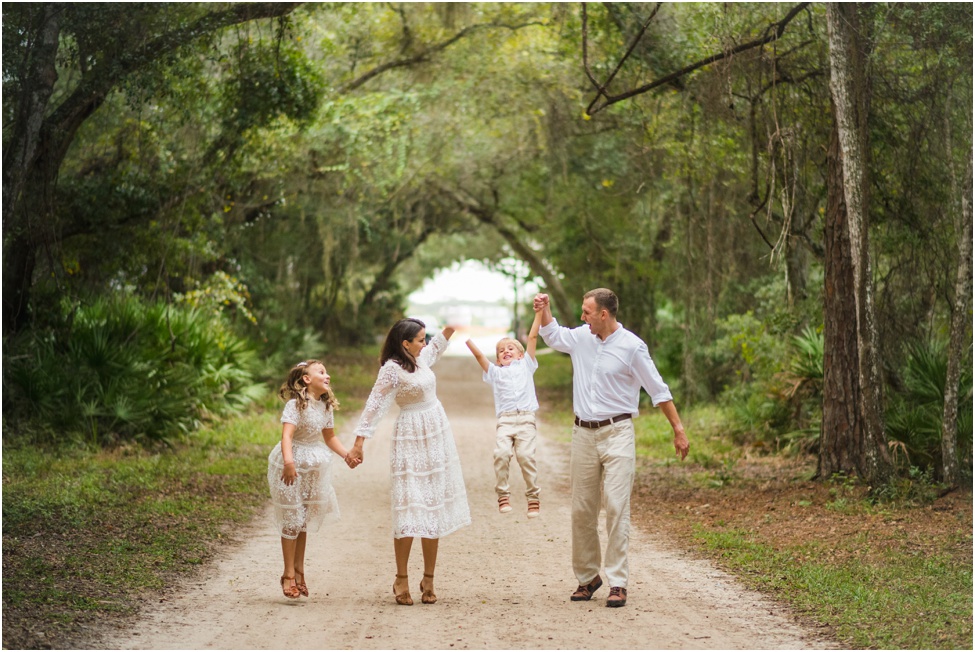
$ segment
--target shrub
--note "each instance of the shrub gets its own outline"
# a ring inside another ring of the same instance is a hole
[[[248,342],[233,334],[219,315],[187,307],[147,304],[134,297],[127,296],[71,306],[65,304],[50,328],[28,332],[4,344],[4,437],[32,433],[43,438],[75,438],[97,445],[122,439],[144,438],[163,440],[193,429],[211,415],[236,412],[264,393],[264,387],[253,382],[254,353]]]
[[[895,450],[903,453],[895,457],[904,468],[916,467],[924,471],[940,466],[941,452],[941,431],[947,367],[947,346],[943,340],[935,338],[914,343],[908,347],[902,369],[889,390],[887,418],[888,436]],[[958,433],[958,452],[964,468],[971,469],[972,436],[972,373],[970,363],[963,371],[959,386]]]

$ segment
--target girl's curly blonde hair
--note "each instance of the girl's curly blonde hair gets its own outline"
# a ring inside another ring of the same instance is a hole
[[[281,398],[286,401],[295,399],[299,410],[303,410],[307,407],[309,400],[307,388],[303,378],[310,366],[316,364],[325,365],[322,361],[313,359],[297,363],[289,372],[287,379],[281,386],[278,393]],[[334,410],[338,408],[340,404],[336,398],[332,390],[329,386],[319,400],[323,401],[326,407]]]

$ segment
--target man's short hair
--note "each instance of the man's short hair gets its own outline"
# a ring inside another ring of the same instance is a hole
[[[606,309],[612,317],[616,317],[619,303],[617,297],[613,291],[605,288],[598,288],[589,291],[584,295],[583,300],[590,298],[593,299],[598,309]]]

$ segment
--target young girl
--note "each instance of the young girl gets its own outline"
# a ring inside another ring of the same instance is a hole
[[[323,363],[315,359],[299,363],[290,370],[287,380],[279,390],[279,395],[287,401],[282,414],[282,440],[271,452],[268,459],[268,481],[277,526],[280,533],[285,570],[280,581],[284,596],[292,599],[310,595],[304,579],[304,559],[307,531],[318,531],[326,515],[338,515],[338,505],[331,483],[331,450],[342,456],[351,469],[358,465],[335,435],[333,411],[338,405],[330,386],[330,378]]]

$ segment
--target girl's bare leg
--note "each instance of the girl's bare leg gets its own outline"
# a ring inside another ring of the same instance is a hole
[[[284,575],[288,577],[293,577],[295,573],[295,561],[297,540],[283,537],[281,538],[284,566]]]
[[[282,582],[282,586],[287,592],[295,587],[295,562],[296,540],[283,537],[281,539],[284,567]],[[294,597],[298,597],[296,592]]]
[[[307,596],[308,591],[305,583],[304,572],[304,561],[307,536],[307,532],[301,532],[295,541],[294,560],[294,571],[296,582],[301,593]]]

